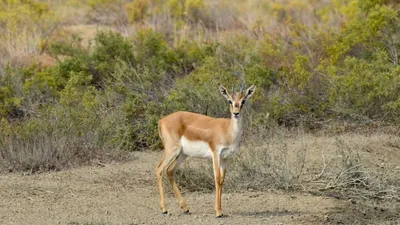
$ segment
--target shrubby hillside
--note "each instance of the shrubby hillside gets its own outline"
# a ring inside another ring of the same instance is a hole
[[[348,123],[363,126],[398,125],[400,109],[400,69],[399,64],[400,30],[399,6],[396,1],[384,0],[297,0],[259,1],[163,0],[87,0],[83,1],[71,0],[42,1],[38,0],[0,0],[0,160],[2,168],[10,170],[52,170],[102,157],[117,157],[119,151],[160,150],[157,128],[158,118],[178,110],[186,110],[216,117],[228,117],[228,106],[217,90],[219,82],[227,87],[256,84],[257,90],[246,109],[247,130],[262,132],[274,126],[302,127],[311,132],[322,130],[333,132],[345,132]]]

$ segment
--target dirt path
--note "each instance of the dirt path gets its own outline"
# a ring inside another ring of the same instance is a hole
[[[170,189],[169,184],[165,184],[168,209],[171,215],[163,217],[160,213],[158,192],[156,188],[154,167],[161,153],[136,153],[136,159],[124,164],[111,164],[104,167],[86,167],[57,172],[28,176],[14,174],[0,176],[0,224],[41,224],[150,224],[318,224],[331,223],[329,215],[343,211],[348,202],[343,200],[301,193],[290,194],[249,192],[245,193],[227,193],[223,195],[223,210],[227,217],[219,219],[214,218],[214,194],[194,193],[184,193],[191,208],[192,215],[183,215]]]

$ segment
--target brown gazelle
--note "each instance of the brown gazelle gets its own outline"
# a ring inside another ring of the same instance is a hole
[[[160,195],[160,203],[163,214],[167,214],[162,181],[163,170],[165,169],[170,182],[181,207],[186,214],[190,211],[185,200],[182,196],[173,176],[176,168],[188,157],[211,158],[213,163],[216,191],[215,208],[217,217],[222,217],[221,201],[222,189],[224,181],[226,169],[226,160],[238,152],[243,126],[243,119],[240,113],[246,100],[252,96],[255,90],[255,85],[251,86],[243,93],[241,88],[240,92],[234,92],[233,87],[231,95],[226,88],[221,85],[218,89],[221,93],[228,101],[230,105],[231,119],[223,118],[214,118],[199,114],[181,111],[173,113],[161,119],[158,126],[159,132],[164,148],[164,152],[161,160],[156,169],[157,178]]]

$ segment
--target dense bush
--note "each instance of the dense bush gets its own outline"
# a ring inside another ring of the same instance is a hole
[[[34,160],[19,161],[17,168],[31,170],[62,167],[82,151],[90,159],[93,151],[122,149],[131,150],[160,149],[160,144],[157,131],[157,119],[174,111],[186,110],[216,117],[228,117],[228,106],[217,90],[218,84],[223,84],[227,87],[256,84],[257,91],[246,109],[248,116],[245,122],[253,128],[266,127],[271,121],[288,126],[302,125],[313,130],[319,128],[322,121],[339,120],[350,122],[379,122],[398,123],[400,108],[399,55],[399,12],[397,4],[374,0],[324,1],[310,4],[300,1],[265,3],[256,6],[249,3],[216,4],[201,0],[159,1],[155,0],[125,1],[92,0],[79,2],[68,1],[68,6],[78,11],[76,15],[85,15],[80,21],[115,26],[114,31],[99,31],[91,39],[79,34],[52,36],[51,32],[61,18],[54,16],[63,6],[39,1],[0,1],[0,29],[8,32],[0,34],[1,45],[0,53],[7,62],[1,62],[0,81],[0,151],[3,164],[13,165],[19,154],[32,153],[30,157],[44,158],[39,163]],[[34,48],[30,53],[45,53],[55,59],[55,63],[45,66],[34,60],[23,63],[9,63],[16,59],[10,54],[17,51],[19,34],[29,42],[20,43],[25,49]],[[258,20],[252,20],[245,10],[260,14]],[[44,151],[51,156],[46,159],[37,154]],[[67,159],[59,157],[66,151],[70,152]],[[71,151],[62,146],[79,146]],[[32,19],[28,28],[25,23],[28,17]],[[30,36],[34,37],[35,45],[31,45]],[[69,18],[68,25],[74,21]]]

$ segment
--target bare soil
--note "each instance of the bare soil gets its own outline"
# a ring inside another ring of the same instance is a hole
[[[33,175],[9,174],[0,176],[0,224],[30,224],[34,225],[55,224],[395,224],[400,222],[385,212],[385,208],[331,196],[315,195],[305,192],[283,192],[282,191],[223,193],[223,210],[226,217],[222,218],[214,218],[214,193],[184,193],[191,211],[191,215],[184,215],[180,209],[168,183],[165,183],[167,206],[170,214],[162,217],[159,205],[159,197],[155,177],[154,169],[161,155],[161,151],[157,153],[134,153],[134,159],[127,163],[108,164],[104,166],[89,166],[57,172],[51,172]]]

